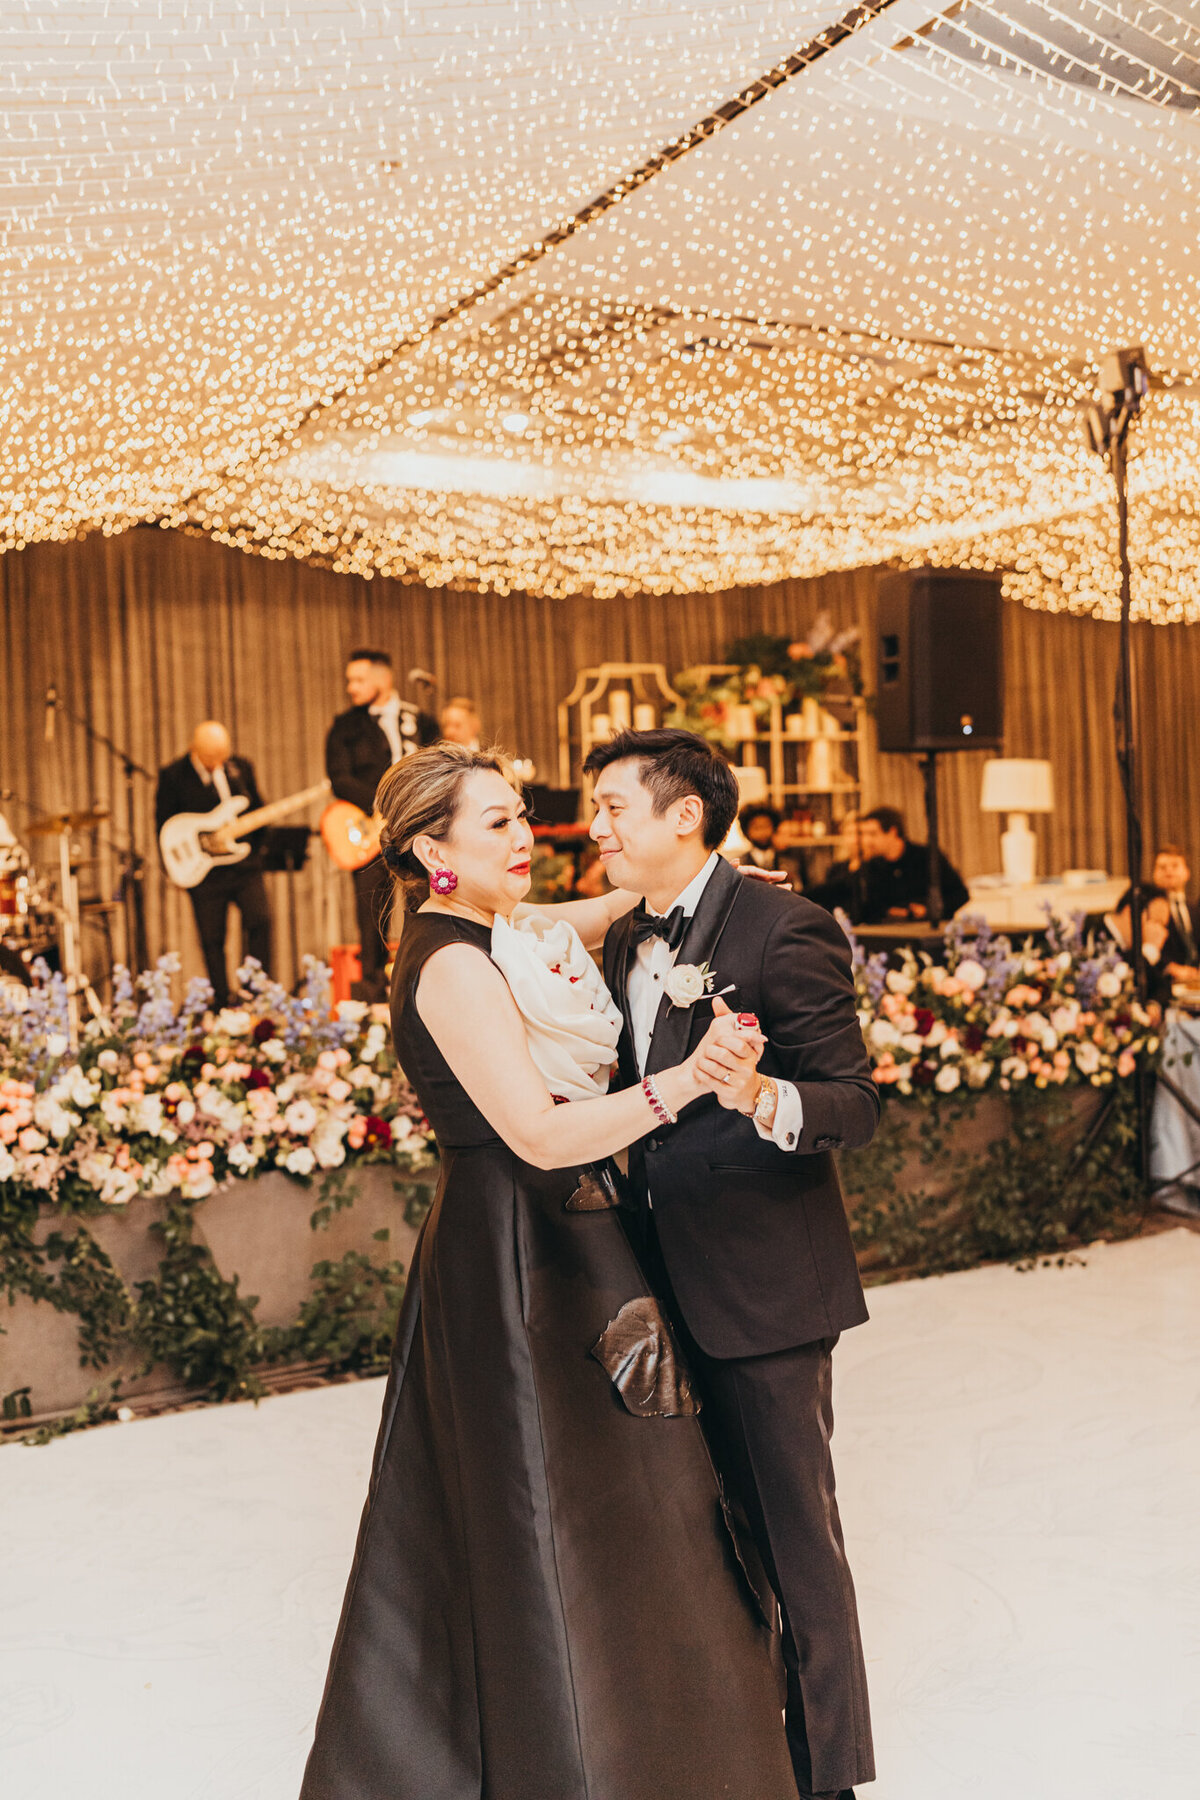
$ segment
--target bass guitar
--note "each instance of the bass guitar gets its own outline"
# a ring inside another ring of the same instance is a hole
[[[328,854],[339,869],[350,872],[359,870],[380,854],[379,823],[351,802],[338,800],[331,803],[323,811],[320,822],[320,832]]]
[[[174,884],[186,890],[197,886],[212,869],[238,863],[249,855],[251,846],[238,840],[325,795],[330,788],[329,780],[247,813],[248,797],[236,794],[207,813],[180,813],[166,820],[159,834],[160,851],[167,874]]]

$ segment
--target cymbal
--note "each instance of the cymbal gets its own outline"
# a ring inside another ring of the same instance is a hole
[[[35,819],[24,828],[31,835],[60,835],[64,833],[94,829],[109,818],[109,809],[101,807],[90,810],[47,815]]]

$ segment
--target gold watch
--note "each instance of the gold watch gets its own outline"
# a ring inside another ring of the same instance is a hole
[[[748,1115],[758,1125],[768,1129],[768,1119],[774,1114],[778,1099],[778,1090],[775,1081],[769,1077],[760,1075],[758,1090],[753,1107]]]

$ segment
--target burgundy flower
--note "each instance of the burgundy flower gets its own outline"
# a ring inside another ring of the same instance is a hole
[[[252,1032],[252,1038],[255,1043],[260,1044],[265,1043],[277,1035],[277,1028],[272,1020],[264,1018],[255,1025]]]
[[[245,1084],[249,1090],[271,1087],[271,1077],[267,1071],[257,1067],[251,1069]]]
[[[916,1065],[913,1074],[913,1081],[917,1086],[928,1087],[934,1083],[937,1072],[937,1064],[927,1061],[922,1061]]]
[[[927,1036],[933,1027],[935,1015],[932,1010],[924,1008],[915,1008],[916,1031],[920,1036]]]
[[[978,1053],[984,1046],[986,1041],[985,1034],[978,1026],[968,1026],[961,1032],[961,1040],[965,1049],[970,1053]]]
[[[182,1063],[192,1062],[201,1064],[206,1060],[207,1052],[202,1044],[194,1044],[187,1047],[183,1052],[180,1059]]]
[[[367,1117],[364,1141],[367,1147],[385,1149],[390,1147],[392,1140],[391,1126],[387,1121],[373,1115]]]

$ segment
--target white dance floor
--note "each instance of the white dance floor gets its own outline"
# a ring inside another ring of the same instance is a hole
[[[1191,1800],[1200,1795],[1200,1235],[1181,1230],[1087,1253],[1081,1264],[1023,1275],[999,1268],[874,1291],[872,1325],[849,1335],[838,1351],[838,1460],[844,1521],[860,1591],[881,1774],[866,1800]],[[362,1501],[383,1384],[374,1381],[100,1429],[36,1449],[0,1449],[0,1789],[6,1800],[295,1800]]]

